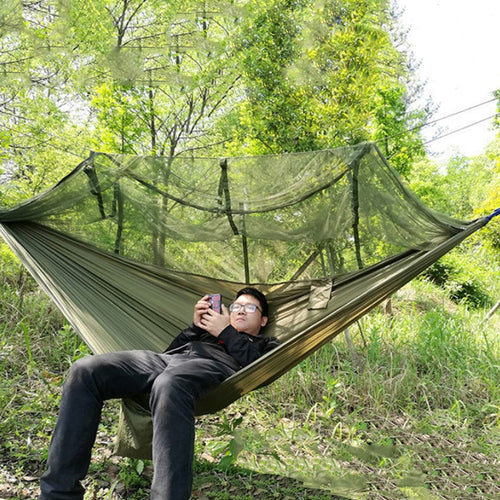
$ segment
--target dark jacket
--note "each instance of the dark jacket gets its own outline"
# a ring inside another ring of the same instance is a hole
[[[165,352],[181,352],[187,349],[203,357],[215,359],[224,363],[236,371],[249,364],[276,347],[279,343],[278,339],[271,337],[266,337],[261,335],[253,336],[243,332],[238,332],[233,326],[229,325],[220,333],[219,337],[214,337],[203,329],[193,325],[185,329],[174,339]]]

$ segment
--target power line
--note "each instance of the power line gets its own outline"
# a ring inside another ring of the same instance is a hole
[[[431,125],[444,120],[460,114],[477,108],[484,105],[488,104],[497,100],[497,98],[495,97],[483,102],[463,109],[440,118],[435,119],[425,123],[419,126],[416,126],[408,130],[411,131],[419,127],[421,128],[426,126]]]
[[[445,116],[426,122],[422,124],[416,125],[403,131],[397,133],[390,136],[385,137],[374,142],[381,143],[389,139],[392,139],[413,131],[435,124],[439,122],[488,104],[497,100],[498,98],[494,97],[490,99],[455,112],[449,114]],[[443,134],[424,143],[425,144],[434,141],[475,125],[487,120],[488,120],[500,115],[497,112],[496,114],[473,123],[455,131]]]
[[[459,132],[476,125],[483,122],[494,119],[494,118],[499,117],[500,117],[500,113],[495,113],[495,114],[469,124],[462,127],[446,133],[442,134],[439,136],[428,140],[423,144],[427,144],[448,136]]]

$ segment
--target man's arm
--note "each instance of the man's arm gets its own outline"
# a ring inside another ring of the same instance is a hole
[[[219,341],[224,347],[227,353],[229,354],[243,367],[251,363],[259,358],[279,345],[279,340],[273,337],[254,336],[240,332],[230,325],[222,331],[218,337]]]
[[[278,339],[252,335],[243,332],[239,332],[235,327],[231,325],[229,311],[223,303],[220,314],[210,309],[208,296],[205,297],[199,301],[195,307],[195,316],[194,314],[195,325],[199,326],[205,330],[218,340],[218,343],[223,346],[227,353],[232,357],[243,367],[253,362],[267,352],[276,347],[279,343]]]
[[[194,325],[183,330],[178,334],[167,348],[165,352],[169,352],[170,351],[181,347],[195,340],[199,340],[203,330],[202,330]]]

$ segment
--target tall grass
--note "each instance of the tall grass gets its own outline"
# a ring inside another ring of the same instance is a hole
[[[389,316],[380,309],[373,312],[348,330],[355,346],[353,351],[343,334],[306,360],[267,389],[263,397],[279,406],[280,413],[288,406],[307,413],[313,405],[320,406],[324,414],[341,416],[354,413],[384,415],[394,412],[414,414],[461,405],[467,407],[475,426],[500,416],[492,417],[492,410],[499,411],[500,387],[499,355],[500,351],[499,318],[495,317],[488,323],[484,323],[485,310],[473,311],[449,301],[432,285],[416,282],[401,290],[393,299],[394,316]]]
[[[314,407],[327,415],[344,415],[358,413],[384,415],[392,412],[413,413],[464,404],[473,414],[475,422],[491,419],[492,412],[498,411],[500,387],[499,354],[500,350],[499,313],[484,324],[485,309],[473,310],[449,301],[443,291],[428,283],[415,281],[393,296],[393,315],[387,315],[379,308],[349,328],[349,334],[353,341],[354,351],[343,333],[270,386],[260,391],[258,396],[270,401],[279,415],[289,411],[307,413]],[[2,299],[1,312],[0,368],[3,373],[1,404],[12,394],[12,387],[26,387],[26,382],[41,381],[46,387],[59,382],[73,360],[90,352],[74,333],[61,315],[27,275],[20,268],[0,283]]]
[[[243,399],[237,406],[239,414],[247,415],[240,437],[242,451],[237,462],[253,469],[293,477],[347,498],[398,498],[394,484],[409,485],[408,498],[496,498],[500,491],[490,479],[496,475],[500,424],[500,315],[484,324],[485,310],[472,310],[450,301],[441,291],[426,283],[414,282],[393,296],[393,317],[377,309],[348,329],[354,349],[342,334],[271,385]],[[456,486],[464,473],[471,485]],[[460,465],[459,469],[447,468],[447,462]],[[428,489],[445,495],[433,497]],[[486,472],[479,475],[477,467]]]
[[[90,351],[72,331],[61,314],[20,265],[14,261],[5,266],[5,260],[0,267],[0,421],[2,422],[0,434],[0,455],[16,460],[18,467],[22,468],[24,463],[43,461],[46,452],[49,434],[52,430],[59,400],[60,387],[64,373],[74,358]]]

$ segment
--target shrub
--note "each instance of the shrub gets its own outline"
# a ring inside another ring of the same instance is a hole
[[[439,286],[447,292],[448,297],[456,303],[462,303],[473,308],[486,307],[490,306],[494,303],[487,290],[489,285],[484,281],[491,276],[483,277],[477,268],[477,264],[470,264],[464,256],[458,256],[452,252],[433,264],[422,274],[422,278]]]

